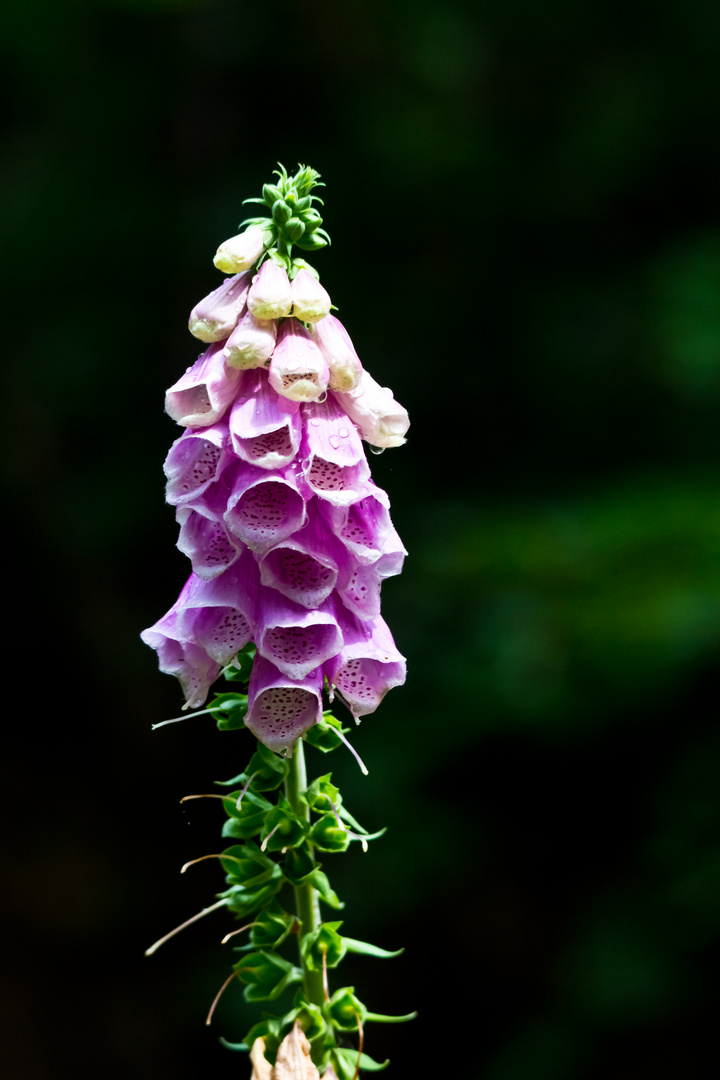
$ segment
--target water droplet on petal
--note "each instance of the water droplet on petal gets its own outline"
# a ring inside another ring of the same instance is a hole
[[[316,418],[314,418],[310,420],[310,424],[315,427],[320,426],[320,421]]]
[[[385,448],[384,447],[380,447],[370,446],[370,450],[373,454],[378,455],[382,454],[383,453]]]
[[[339,437],[333,435],[329,437],[329,442],[330,446],[334,449],[338,449],[341,444]]]
[[[315,399],[318,404],[322,404],[326,402],[327,398],[327,393],[325,390],[320,396]]]
[[[346,427],[341,427],[339,430],[339,434],[342,439],[349,437],[349,431]]]

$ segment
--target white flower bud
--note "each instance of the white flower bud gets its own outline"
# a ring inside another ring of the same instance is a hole
[[[329,314],[331,307],[331,300],[329,294],[315,277],[305,269],[301,269],[293,280],[292,284],[293,316],[305,322],[317,323]]]
[[[248,269],[253,265],[264,251],[263,232],[262,228],[254,226],[222,243],[218,249],[213,261],[215,266],[221,271],[234,274]]]
[[[330,374],[329,385],[332,390],[344,393],[351,391],[358,385],[363,369],[349,336],[343,325],[335,316],[328,314],[324,319],[310,329],[327,362]]]
[[[269,258],[263,263],[250,288],[247,299],[248,310],[258,319],[263,320],[275,319],[289,315],[292,307],[292,297],[291,286],[285,269]]]

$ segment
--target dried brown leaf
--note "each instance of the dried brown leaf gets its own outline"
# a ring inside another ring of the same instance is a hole
[[[276,1063],[273,1073],[272,1080],[320,1080],[318,1069],[310,1059],[310,1045],[299,1023],[295,1022],[292,1032],[282,1042],[278,1050]]]
[[[273,1080],[273,1066],[264,1058],[265,1040],[261,1037],[254,1041],[250,1054],[250,1058],[253,1065],[253,1069],[251,1080]]]

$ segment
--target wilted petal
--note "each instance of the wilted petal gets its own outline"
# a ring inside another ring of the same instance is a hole
[[[342,393],[347,393],[358,385],[363,368],[351,340],[342,323],[333,314],[329,314],[310,330],[326,360],[329,370],[329,388]]]
[[[227,665],[235,654],[252,639],[256,610],[258,574],[254,559],[247,551],[234,565],[212,581],[206,581],[193,574],[183,592],[182,602],[177,603],[177,627],[181,636],[199,646],[214,660],[221,665]]]
[[[327,531],[327,526],[316,510],[317,500],[312,500],[308,505],[308,522],[300,531],[274,546],[263,555],[259,562],[261,580],[263,584],[276,590],[302,606],[309,608],[319,607],[331,594],[338,578],[338,559],[342,559],[343,549]]]
[[[216,343],[203,353],[195,364],[166,392],[165,403],[166,412],[178,423],[188,427],[207,427],[217,422],[237,395],[241,372],[226,367],[222,353],[222,343]]]
[[[337,688],[354,716],[361,716],[375,711],[387,691],[393,687],[404,684],[406,676],[406,660],[398,651],[386,623],[379,616],[371,623],[363,623],[339,611],[338,615],[342,628],[344,643],[341,652],[326,664],[325,671],[329,683]]]
[[[228,239],[220,245],[213,260],[215,266],[222,271],[228,273],[236,273],[250,269],[264,251],[263,231],[262,227],[252,227],[247,229],[242,233]]]
[[[266,371],[257,371],[246,376],[242,393],[233,406],[229,422],[233,449],[240,458],[263,469],[278,469],[290,463],[299,450],[301,438],[301,417],[297,407],[291,410],[282,406],[288,404],[271,389]]]
[[[310,1044],[301,1028],[300,1023],[296,1021],[290,1034],[283,1040],[278,1048],[276,1062],[273,1072],[273,1080],[319,1080],[319,1073],[310,1056]]]
[[[307,269],[301,269],[292,281],[293,317],[306,322],[315,323],[324,319],[329,313],[332,307],[330,296],[317,279]]]
[[[270,384],[277,393],[293,401],[300,402],[314,401],[325,393],[328,385],[329,372],[325,358],[305,328],[295,319],[288,319],[281,326],[276,347],[270,362]]]
[[[224,516],[224,520],[230,532],[254,551],[263,551],[297,531],[306,521],[305,502],[298,489],[297,482],[292,467],[272,473],[240,461]]]
[[[326,603],[316,609],[308,609],[292,602],[274,589],[261,587],[259,597],[257,627],[255,641],[258,651],[286,675],[295,680],[300,680],[341,650],[343,639],[335,617],[333,605]]]
[[[291,286],[285,269],[269,258],[262,265],[249,290],[247,300],[248,310],[259,320],[270,320],[288,316],[292,307],[292,297]]]
[[[157,651],[160,670],[178,678],[188,706],[195,709],[204,703],[210,686],[220,674],[221,666],[195,643],[186,639],[178,626],[178,613],[189,588],[187,583],[179,599],[166,615],[155,624],[141,633],[141,640]]]
[[[253,1068],[252,1074],[250,1080],[273,1080],[273,1067],[264,1056],[265,1042],[263,1038],[257,1038],[253,1043],[250,1053],[250,1058]]]
[[[227,569],[236,561],[243,547],[241,542],[229,534],[222,521],[208,518],[190,506],[179,506],[176,512],[176,519],[180,526],[177,548],[190,558],[193,572],[204,580],[210,581]]]
[[[166,501],[172,505],[181,505],[202,494],[216,480],[228,458],[228,425],[224,421],[206,428],[186,431],[171,447],[164,464],[164,471],[167,478]]]
[[[305,436],[303,450],[305,479],[312,491],[320,497],[336,505],[348,505],[362,497],[370,472],[362,445],[356,429],[348,420],[332,393],[324,403],[314,402],[303,407]]]
[[[252,276],[246,272],[227,279],[215,290],[198,303],[192,310],[189,321],[189,330],[196,338],[207,343],[221,341],[227,338],[235,326],[244,308]]]
[[[264,745],[277,752],[289,749],[296,739],[322,718],[322,669],[318,668],[303,680],[291,680],[262,656],[255,655],[248,696],[248,712],[245,718],[245,724]]]
[[[269,360],[275,347],[277,332],[277,322],[273,320],[260,320],[248,310],[225,342],[224,355],[227,365],[242,370],[260,367]]]
[[[358,385],[352,390],[342,395],[339,400],[343,408],[359,429],[363,438],[372,445],[381,448],[400,446],[406,441],[404,437],[409,427],[409,419],[407,411],[394,398],[391,390],[380,386],[369,374],[367,370],[363,370]]]

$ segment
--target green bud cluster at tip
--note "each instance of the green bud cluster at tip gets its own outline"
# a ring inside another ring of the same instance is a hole
[[[278,178],[277,183],[264,184],[262,198],[251,198],[243,201],[261,204],[270,210],[270,217],[262,216],[246,219],[239,227],[261,227],[263,231],[267,257],[275,258],[292,271],[291,251],[293,244],[304,251],[316,251],[330,244],[329,234],[322,227],[322,217],[312,203],[322,203],[322,199],[310,193],[314,187],[324,186],[319,180],[320,173],[308,166],[300,165],[294,176],[288,176],[286,169],[281,165],[274,173]],[[307,265],[300,259],[300,265]]]

